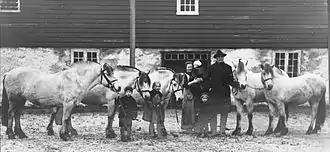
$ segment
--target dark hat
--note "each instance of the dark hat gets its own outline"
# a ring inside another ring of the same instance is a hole
[[[131,91],[132,93],[133,89],[131,86],[127,86],[127,88],[126,86],[124,90],[125,92],[129,90],[130,91]]]
[[[219,57],[217,56],[224,57],[228,54],[222,52],[221,50],[217,50],[216,55],[215,53],[214,58],[215,58]]]

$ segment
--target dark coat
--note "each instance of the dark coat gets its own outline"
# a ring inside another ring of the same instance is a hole
[[[137,113],[138,109],[136,101],[132,96],[128,97],[129,96],[124,96],[120,98],[120,99],[116,101],[116,104],[119,108],[119,118],[126,118],[135,119],[137,117]]]
[[[159,124],[160,123],[164,123],[165,117],[165,102],[162,93],[154,90],[153,89],[150,93],[150,97],[151,101],[146,101],[144,107],[144,108],[143,120],[150,122]]]
[[[217,63],[219,62],[216,62],[208,67],[208,68],[204,74],[203,87],[203,91],[206,92],[211,88],[211,90],[209,93],[209,101],[205,104],[208,106],[215,107],[219,108],[220,107],[214,105],[224,106],[223,105],[224,103],[228,103],[228,101],[230,105],[230,89],[229,85],[230,85],[235,88],[239,87],[239,83],[234,79],[231,66],[223,62]]]

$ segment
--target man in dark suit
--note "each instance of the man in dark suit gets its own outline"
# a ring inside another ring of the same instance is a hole
[[[206,111],[210,112],[212,116],[210,119],[212,133],[211,136],[216,135],[217,119],[215,115],[219,113],[221,114],[220,125],[220,135],[225,136],[225,131],[228,114],[230,110],[231,101],[230,90],[229,85],[235,88],[239,88],[239,83],[234,79],[232,71],[231,66],[225,63],[224,62],[224,57],[227,55],[220,50],[218,50],[214,56],[217,62],[209,66],[205,73],[203,82],[204,88],[203,92],[208,92],[209,98],[207,102],[205,107]]]

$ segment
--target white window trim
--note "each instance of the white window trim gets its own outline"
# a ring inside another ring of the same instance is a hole
[[[175,0],[177,1],[177,5],[176,9],[177,7],[176,15],[199,15],[199,0],[195,0],[195,11],[189,11],[191,12],[185,11],[181,11],[181,7],[179,6],[181,6],[181,2],[180,1],[182,0]]]
[[[18,1],[18,9],[16,10],[0,10],[0,12],[6,12],[17,13],[21,12],[21,6],[20,8],[21,5],[20,0],[16,0]]]
[[[83,61],[87,61],[87,52],[96,52],[97,54],[97,63],[99,63],[100,59],[99,50],[71,50],[71,64],[75,63],[74,62],[74,52],[83,52],[83,57],[84,55],[83,60]]]
[[[301,50],[287,50],[283,51],[273,51],[272,58],[272,64],[275,65],[275,59],[276,53],[285,53],[285,70],[283,71],[288,72],[289,57],[289,53],[298,53],[298,69],[297,76],[299,76],[301,72],[300,67],[301,69]]]

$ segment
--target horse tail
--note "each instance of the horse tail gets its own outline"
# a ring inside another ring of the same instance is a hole
[[[3,82],[2,100],[2,124],[3,126],[7,126],[8,124],[8,113],[9,105],[9,101],[6,89],[5,88],[5,81],[6,75],[4,75]]]
[[[326,94],[325,90],[324,92],[318,106],[317,120],[319,120],[321,126],[324,124],[326,115],[326,109],[325,96],[325,92]]]

